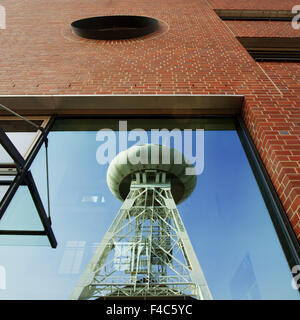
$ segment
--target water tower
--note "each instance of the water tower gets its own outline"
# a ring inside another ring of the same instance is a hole
[[[186,163],[183,155],[179,152],[166,146],[148,144],[140,146],[134,146],[118,154],[110,164],[107,173],[107,184],[114,196],[120,199],[123,203],[119,211],[95,252],[93,257],[81,277],[70,298],[75,299],[191,299],[208,300],[212,297],[200,265],[177,208],[177,204],[185,200],[192,192],[196,185],[197,175],[186,174],[186,168],[194,169],[193,165]],[[145,160],[135,164],[132,160],[138,155]]]

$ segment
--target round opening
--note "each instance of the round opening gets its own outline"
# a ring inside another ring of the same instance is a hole
[[[73,32],[77,35],[84,38],[102,40],[114,40],[134,38],[144,36],[148,34],[152,33],[158,29],[158,21],[152,18],[141,16],[130,16],[121,15],[117,16],[109,16],[95,17],[78,20],[73,22],[71,25]]]

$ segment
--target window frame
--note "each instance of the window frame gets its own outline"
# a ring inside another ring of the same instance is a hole
[[[31,165],[43,144],[47,145],[48,141],[47,136],[54,122],[55,116],[41,117],[37,117],[33,116],[26,119],[31,120],[43,120],[40,126],[43,130],[38,130],[30,145],[24,154],[20,154],[15,148],[13,144],[9,139],[4,132],[4,137],[16,152],[16,154],[20,159],[22,163],[20,164],[15,161],[16,173],[15,177],[12,181],[0,202],[0,219],[2,218],[15,195],[18,189],[22,185],[27,185],[30,192],[38,214],[44,228],[44,231],[12,230],[0,230],[0,235],[18,235],[47,236],[50,244],[53,249],[58,245],[51,226],[51,218],[47,214],[45,210],[36,185],[30,170]],[[17,117],[2,117],[1,115],[0,120],[16,120],[25,121]],[[6,163],[1,166],[5,169]]]
[[[244,121],[240,115],[235,117],[237,132],[249,162],[267,208],[277,235],[290,268],[296,265],[300,265],[300,245],[286,212],[263,162],[257,150],[250,133]],[[298,290],[300,293],[300,288]]]
[[[35,145],[39,139],[42,134],[42,132],[38,130],[36,130],[36,134],[35,136],[26,150],[23,154],[21,154],[25,160],[28,158]],[[42,122],[39,126],[45,129],[52,118],[49,116],[28,116],[27,119],[33,121],[37,120],[41,120]],[[0,121],[24,121],[24,120],[16,116],[0,116]]]
[[[300,265],[300,245],[283,206],[268,173],[252,139],[249,131],[241,115],[231,115],[225,114],[207,115],[196,114],[192,112],[185,115],[173,113],[161,115],[155,113],[150,116],[161,118],[197,118],[208,119],[217,118],[221,119],[229,118],[233,120],[238,135],[254,175],[267,208],[277,235],[290,268],[296,265]],[[84,119],[93,117],[106,118],[147,118],[146,114],[133,113],[133,110],[128,110],[128,113],[120,115],[113,114],[85,115],[86,114],[78,115],[54,115],[50,117],[27,117],[31,120],[37,120],[44,119],[43,126],[45,130],[45,136],[40,133],[35,142],[31,145],[26,158],[26,168],[29,168],[32,162],[39,151],[47,136],[51,130],[57,119],[78,118]],[[1,121],[3,118],[12,119],[16,117],[0,117]]]
[[[188,114],[179,114],[173,113],[161,115],[155,113],[150,115],[151,117],[164,118],[194,118],[211,119],[216,118],[223,119],[228,118],[232,119],[236,130],[243,148],[248,160],[256,181],[258,185],[264,201],[267,208],[278,238],[290,268],[296,265],[300,265],[300,244],[292,227],[287,215],[264,164],[258,152],[247,127],[241,115],[242,114],[220,114],[214,115],[200,114],[191,112]],[[114,114],[96,115],[82,114],[84,115],[57,115],[55,119],[79,118],[83,119],[92,118],[90,117],[128,119],[133,118],[147,118],[150,116],[145,114],[133,113],[131,109],[127,114],[118,115]]]

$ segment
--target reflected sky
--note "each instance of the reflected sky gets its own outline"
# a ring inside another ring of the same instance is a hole
[[[13,143],[16,148],[20,153],[22,155],[24,155],[27,150],[32,142],[34,137],[36,136],[36,132],[7,132],[6,134]],[[4,146],[0,145],[0,163],[13,163],[12,159],[3,147]]]
[[[260,192],[236,132],[232,130],[211,130],[204,133],[204,171],[198,177],[197,185],[191,196],[177,207],[182,218],[214,299],[299,299],[299,293],[291,287],[291,274]],[[6,290],[0,290],[0,299],[64,299],[68,298],[102,238],[120,207],[122,203],[112,195],[106,184],[106,173],[108,165],[99,165],[96,159],[96,152],[100,142],[96,140],[97,131],[54,131],[49,134],[49,165],[52,226],[59,246],[55,249],[48,247],[0,247],[0,263],[6,270]],[[42,149],[32,165],[33,175],[46,208],[46,188],[45,155]],[[22,213],[22,201],[19,197],[14,209]]]

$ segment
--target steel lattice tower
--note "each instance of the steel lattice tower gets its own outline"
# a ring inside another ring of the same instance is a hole
[[[119,154],[110,164],[107,174],[107,183],[113,194],[124,202],[93,256],[72,294],[70,299],[94,299],[98,298],[107,299],[119,298],[130,299],[161,299],[165,298],[172,299],[180,298],[212,299],[212,297],[200,265],[177,208],[176,204],[180,203],[190,195],[196,185],[197,175],[185,175],[185,169],[192,166],[185,163],[177,164],[179,158],[184,159],[182,154],[165,146],[155,145],[144,145],[142,146],[135,146]],[[168,164],[153,164],[153,156],[150,160],[150,154],[165,152],[170,155]],[[149,161],[145,164],[132,164],[127,160],[135,153],[145,154]]]

